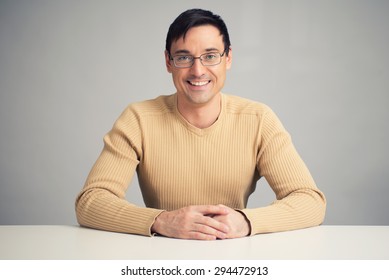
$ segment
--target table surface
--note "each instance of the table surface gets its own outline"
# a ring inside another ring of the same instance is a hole
[[[238,239],[207,241],[185,240],[167,238],[159,236],[151,237],[109,232],[68,225],[54,226],[40,226],[0,226],[0,260],[51,260],[97,260],[101,259],[126,260],[196,260],[240,260],[244,259],[289,260],[370,260],[389,259],[389,226],[322,226],[292,231],[257,235]]]

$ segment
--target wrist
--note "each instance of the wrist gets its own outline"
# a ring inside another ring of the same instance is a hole
[[[244,213],[244,212],[238,209],[234,209],[243,216],[245,222],[244,229],[245,236],[250,236],[251,234],[251,225],[250,221]]]
[[[151,235],[160,234],[159,230],[161,226],[162,223],[160,222],[163,220],[161,216],[165,216],[163,215],[167,212],[165,211],[161,211],[154,219],[153,225],[152,223],[150,230],[151,234]]]

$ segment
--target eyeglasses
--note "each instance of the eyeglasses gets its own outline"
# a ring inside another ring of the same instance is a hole
[[[221,63],[221,59],[224,55],[226,51],[222,52],[224,53],[212,52],[206,53],[199,56],[200,57],[195,57],[192,55],[179,55],[171,56],[169,53],[170,60],[172,60],[174,64],[175,67],[180,68],[189,68],[193,66],[194,62],[195,59],[199,59],[203,66],[212,66],[217,65]]]

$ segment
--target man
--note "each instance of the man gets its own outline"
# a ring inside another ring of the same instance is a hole
[[[115,123],[112,129],[104,138],[104,149],[91,171],[83,189],[76,200],[76,210],[78,221],[81,225],[105,230],[146,235],[160,234],[167,237],[206,240],[234,238],[262,233],[297,229],[321,224],[324,218],[326,202],[323,194],[316,186],[308,170],[296,151],[289,136],[276,116],[266,105],[222,93],[227,71],[232,65],[232,52],[227,27],[221,18],[208,11],[193,8],[183,13],[172,23],[167,34],[165,56],[167,71],[171,73],[176,90],[175,94],[129,105]],[[275,193],[277,200],[269,206],[252,209],[246,209],[248,197],[255,189],[256,182],[264,176]],[[146,207],[137,206],[125,201],[125,192],[136,170]]]

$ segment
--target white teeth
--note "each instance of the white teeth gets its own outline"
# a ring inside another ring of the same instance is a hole
[[[208,84],[209,81],[205,81],[199,82],[189,81],[189,83],[195,86],[203,86],[207,84]]]

